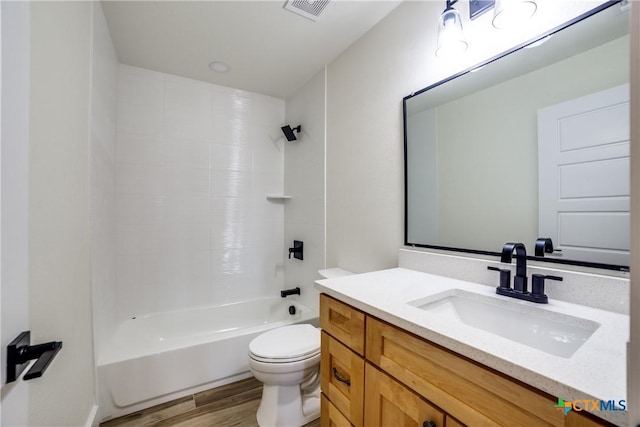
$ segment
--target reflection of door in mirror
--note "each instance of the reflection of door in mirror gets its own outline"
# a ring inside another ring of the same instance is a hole
[[[550,236],[561,252],[552,255],[587,261],[621,265],[629,265],[629,84],[619,86],[541,109],[538,113],[539,183],[539,235]]]

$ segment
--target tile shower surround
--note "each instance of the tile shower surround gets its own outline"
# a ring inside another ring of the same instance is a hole
[[[199,305],[219,304],[246,298],[272,294],[283,287],[284,205],[265,200],[265,195],[283,193],[284,142],[279,128],[284,120],[284,100],[127,66],[120,64],[118,83],[118,104],[116,158],[116,297],[119,319],[151,312],[179,309]]]

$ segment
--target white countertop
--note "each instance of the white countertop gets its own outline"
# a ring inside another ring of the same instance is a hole
[[[629,316],[612,312],[550,299],[548,304],[537,304],[496,295],[495,288],[473,283],[401,268],[315,281],[318,290],[392,324],[458,353],[566,401],[587,400],[626,400],[626,348],[629,337]],[[596,321],[600,326],[582,346],[569,358],[558,357],[536,349],[458,322],[447,322],[419,308],[411,306],[407,302],[435,295],[451,289],[459,289],[510,301],[527,306],[533,305],[550,311]],[[626,411],[599,411],[595,415],[618,425],[626,425]]]

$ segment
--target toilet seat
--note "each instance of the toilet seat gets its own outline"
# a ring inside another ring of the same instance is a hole
[[[255,355],[252,353],[249,354],[250,358],[256,361],[264,363],[273,363],[275,364],[280,363],[282,364],[287,363],[291,363],[313,358],[320,354],[320,349],[318,351],[308,354],[296,357],[286,358],[279,358],[275,359],[262,357]]]
[[[320,353],[320,332],[318,328],[308,324],[300,324],[281,327],[269,331],[257,337],[250,342],[249,347],[249,354],[252,359],[265,363],[291,363],[315,357]]]

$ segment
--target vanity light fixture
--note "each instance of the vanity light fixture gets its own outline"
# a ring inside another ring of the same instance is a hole
[[[494,17],[492,23],[495,28],[502,29],[515,27],[524,22],[534,15],[537,9],[537,4],[535,0],[496,0],[495,4]]]
[[[436,56],[441,57],[449,57],[466,51],[468,45],[464,37],[461,18],[459,12],[452,6],[459,0],[446,0],[446,7],[439,19],[438,30],[438,39],[437,43]]]

